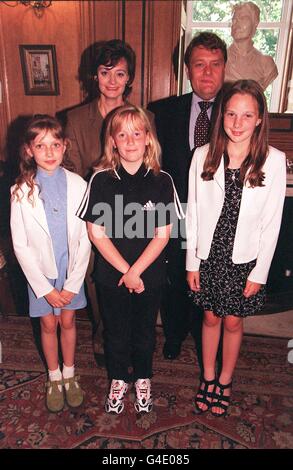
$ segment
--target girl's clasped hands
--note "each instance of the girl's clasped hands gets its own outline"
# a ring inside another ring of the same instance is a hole
[[[55,288],[50,292],[44,296],[49,304],[53,307],[56,308],[62,308],[65,306],[70,304],[75,294],[64,289],[61,291],[57,291],[59,290]]]
[[[123,285],[124,284],[126,288],[128,288],[129,292],[131,293],[136,292],[134,293],[138,294],[142,293],[145,289],[144,284],[141,278],[137,272],[135,272],[135,270],[130,267],[130,269],[124,274],[123,275],[119,281],[118,286],[119,287]]]

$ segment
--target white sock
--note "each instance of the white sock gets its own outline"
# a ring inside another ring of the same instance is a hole
[[[57,381],[62,380],[62,375],[59,365],[58,368],[56,370],[52,371],[48,370],[49,378],[50,381]],[[62,390],[62,385],[58,385],[58,388],[61,393]]]
[[[64,364],[63,365],[63,369],[62,374],[64,379],[68,379],[74,377],[75,367],[74,365],[69,367]],[[69,389],[69,384],[65,384],[66,391],[67,390]]]

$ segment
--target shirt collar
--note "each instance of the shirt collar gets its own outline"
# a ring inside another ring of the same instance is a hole
[[[148,174],[149,170],[145,165],[144,162],[143,162],[135,174],[131,175],[133,174],[128,173],[122,165],[118,168],[116,173],[117,173],[119,179],[124,179],[133,181],[135,179],[139,179],[144,177]]]
[[[36,176],[39,178],[54,178],[58,177],[58,175],[62,172],[62,168],[63,167],[59,166],[53,171],[54,172],[50,174],[46,171],[39,167],[37,167],[37,171]]]
[[[205,100],[197,95],[197,94],[193,92],[192,97],[192,106],[198,105],[198,107],[199,107],[198,103],[202,101],[208,101],[212,103],[214,102],[216,97],[215,97],[210,100]]]

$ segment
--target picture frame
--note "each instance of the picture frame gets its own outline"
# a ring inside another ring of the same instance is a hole
[[[59,85],[57,67],[56,53],[54,45],[45,45],[19,45],[20,57],[22,69],[25,94],[28,95],[59,95]]]

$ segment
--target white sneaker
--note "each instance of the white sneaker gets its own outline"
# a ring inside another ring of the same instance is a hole
[[[122,380],[114,379],[113,379],[111,383],[110,390],[106,400],[105,406],[105,410],[107,413],[114,412],[118,414],[122,412],[124,408],[124,404],[123,400],[126,392],[128,388],[128,384]]]
[[[144,412],[149,413],[152,409],[153,404],[152,400],[151,391],[151,383],[150,379],[146,378],[147,379],[139,379],[135,382],[136,396],[136,400],[134,406],[136,411],[139,412]]]

